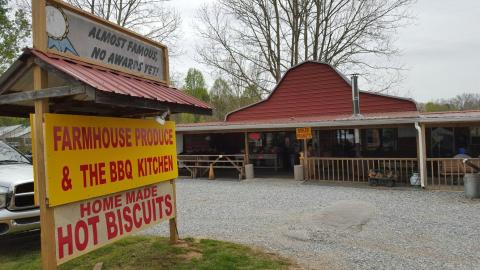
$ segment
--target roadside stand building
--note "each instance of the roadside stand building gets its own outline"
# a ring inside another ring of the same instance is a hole
[[[349,79],[333,67],[324,63],[307,61],[289,69],[266,99],[227,114],[224,121],[177,125],[177,150],[179,154],[179,168],[183,168],[185,174],[198,177],[205,175],[211,168],[233,168],[243,176],[243,171],[238,168],[245,164],[252,164],[257,176],[283,176],[292,177],[293,167],[297,164],[304,164],[304,177],[308,180],[344,182],[367,182],[371,172],[391,173],[399,184],[409,184],[412,176],[417,173],[423,187],[436,188],[462,188],[464,174],[469,170],[456,155],[463,151],[477,162],[480,154],[480,111],[426,113],[418,111],[415,100],[359,90],[356,75]],[[296,128],[311,128],[312,138],[303,142],[296,139]]]

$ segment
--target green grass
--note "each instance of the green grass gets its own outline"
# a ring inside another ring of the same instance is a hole
[[[103,269],[123,269],[127,270],[140,269],[199,269],[217,270],[224,269],[287,269],[294,266],[291,261],[250,247],[232,243],[206,239],[199,240],[188,238],[177,245],[170,245],[167,238],[157,237],[136,236],[128,237],[70,261],[60,266],[59,269],[80,269],[91,270],[98,262],[103,262]],[[0,240],[0,269],[8,269],[23,270],[40,268],[39,236],[37,235],[30,239]]]

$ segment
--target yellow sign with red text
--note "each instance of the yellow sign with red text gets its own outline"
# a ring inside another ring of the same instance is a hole
[[[305,139],[312,139],[312,133],[311,128],[307,127],[309,128],[296,128],[296,137],[298,140]]]
[[[45,142],[47,185],[47,194],[49,206],[57,206],[123,191],[176,178],[178,174],[176,151],[175,123],[167,120],[163,126],[153,120],[145,120],[118,118],[45,114]]]

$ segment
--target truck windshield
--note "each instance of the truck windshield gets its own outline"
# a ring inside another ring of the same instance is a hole
[[[0,142],[0,164],[11,163],[30,163],[29,160],[13,148],[1,141]]]

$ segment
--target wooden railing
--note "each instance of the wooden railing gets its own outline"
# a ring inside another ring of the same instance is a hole
[[[471,173],[474,171],[470,168],[462,163],[463,158],[427,158],[427,181],[426,183],[427,187],[441,189],[459,189],[463,188],[463,178],[466,173]],[[476,165],[480,165],[480,158],[475,158],[469,160]]]
[[[245,155],[240,154],[238,155],[179,155],[177,156],[179,172],[181,168],[186,170],[185,171],[189,172],[192,178],[201,177],[207,174],[210,168],[215,169],[236,169],[239,173],[239,178],[243,178],[244,176]]]
[[[413,172],[418,172],[418,162],[416,158],[335,158],[313,157],[307,157],[306,179],[313,180],[341,181],[358,182],[368,182],[368,173],[370,169],[389,170],[394,171],[398,177],[398,183],[409,183],[409,180]]]

